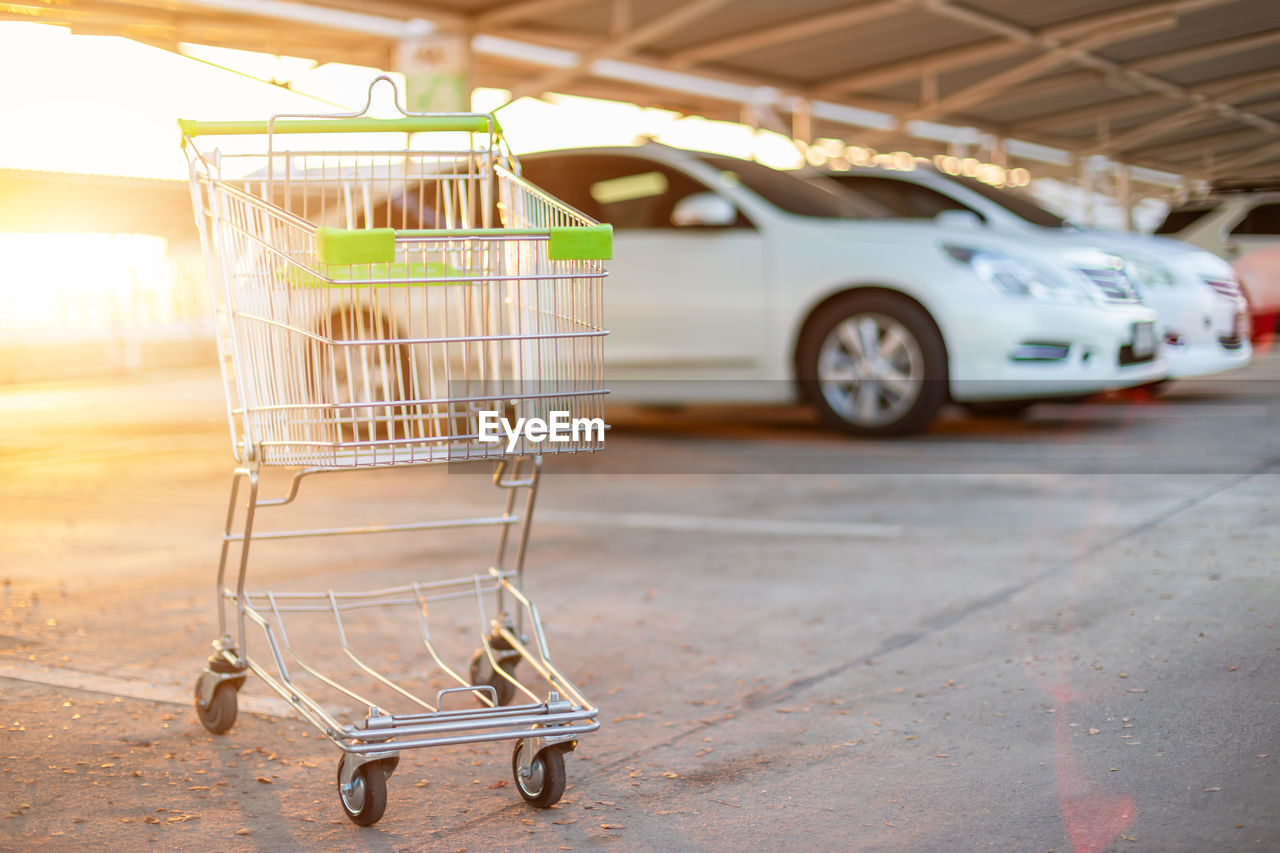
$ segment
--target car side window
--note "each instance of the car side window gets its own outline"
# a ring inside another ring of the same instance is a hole
[[[612,225],[616,230],[677,228],[671,218],[677,202],[688,196],[709,191],[707,186],[685,174],[654,161],[642,158],[611,155],[564,155],[560,156],[526,157],[522,162],[522,172],[526,179],[595,219]]]
[[[1232,230],[1232,235],[1264,235],[1269,236],[1280,235],[1280,203],[1266,203],[1253,208]]]
[[[892,212],[898,218],[931,219],[941,212],[951,210],[968,211],[980,216],[978,212],[947,196],[929,188],[908,182],[885,178],[869,177],[854,179],[846,179],[841,182],[846,188],[862,193]]]

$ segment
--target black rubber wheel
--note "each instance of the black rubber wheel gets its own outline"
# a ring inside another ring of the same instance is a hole
[[[961,404],[971,414],[982,417],[992,417],[1015,418],[1023,416],[1039,400],[1000,400],[996,401],[968,402]]]
[[[469,670],[471,684],[475,686],[488,685],[494,688],[496,695],[496,704],[500,706],[507,705],[515,695],[515,684],[494,671],[484,648],[480,648],[472,657]],[[513,672],[520,658],[504,661],[499,657],[499,667],[509,675]],[[495,638],[490,641],[496,651],[502,651],[507,644],[499,638]],[[476,701],[480,701],[478,693]]]
[[[883,293],[852,293],[834,300],[819,310],[807,324],[797,352],[797,373],[803,393],[827,425],[862,436],[894,436],[925,430],[949,395],[946,351],[938,330],[925,310],[906,299]]]
[[[223,734],[230,730],[234,724],[237,716],[237,688],[233,683],[225,681],[218,684],[207,707],[202,707],[199,702],[200,690],[200,678],[195,684],[195,708],[200,721],[207,731],[213,734]]]
[[[348,757],[345,752],[338,764],[337,776],[340,802],[344,812],[351,821],[360,826],[370,826],[378,822],[385,812],[387,801],[387,774],[380,761],[372,762],[362,765],[353,775],[351,791],[343,792],[341,783],[343,767]]]
[[[564,754],[567,748],[563,745],[555,745],[547,747],[538,752],[531,763],[532,772],[530,778],[526,779],[521,777],[519,769],[522,752],[526,747],[526,740],[517,740],[514,748],[512,760],[513,778],[522,797],[536,808],[549,808],[560,800],[564,792],[566,784],[566,774],[564,760]]]

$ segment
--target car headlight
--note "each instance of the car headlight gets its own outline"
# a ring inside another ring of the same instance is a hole
[[[1081,288],[1069,280],[1049,275],[1031,264],[1012,256],[992,250],[947,245],[942,248],[953,259],[968,266],[976,276],[998,293],[1004,296],[1056,302],[1079,303],[1086,302],[1088,298]]]

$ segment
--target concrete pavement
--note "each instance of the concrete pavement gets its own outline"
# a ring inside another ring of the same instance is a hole
[[[602,727],[569,758],[569,788],[559,807],[535,813],[513,792],[506,744],[407,752],[391,784],[386,818],[363,830],[341,816],[333,781],[337,751],[252,679],[244,688],[241,721],[222,738],[203,731],[186,698],[216,630],[212,575],[230,468],[219,383],[211,372],[193,371],[111,382],[12,387],[0,393],[5,540],[0,598],[0,850],[118,848],[213,850],[710,850],[743,849],[1131,851],[1280,849],[1277,802],[1280,550],[1280,358],[1272,356],[1229,378],[1182,384],[1155,403],[1116,398],[1080,406],[1040,406],[1022,423],[949,416],[923,438],[865,443],[822,432],[802,410],[715,407],[663,413],[615,407],[605,455],[549,462],[532,543],[528,590],[541,607],[555,659],[600,706]],[[350,588],[469,573],[488,560],[489,542],[461,532],[433,539],[410,535],[274,545],[259,551],[252,578],[269,587]],[[316,481],[298,512],[325,523],[493,504],[487,480],[437,469],[343,475]],[[378,650],[412,673],[413,637],[391,635]]]

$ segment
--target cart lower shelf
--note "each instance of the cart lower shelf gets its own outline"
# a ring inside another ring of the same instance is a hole
[[[247,592],[239,598],[230,589],[223,592],[243,619],[257,624],[265,636],[270,659],[248,655],[226,636],[214,643],[215,651],[195,685],[195,709],[205,729],[217,735],[231,730],[237,716],[237,693],[251,671],[342,750],[336,776],[343,811],[355,823],[369,826],[381,818],[386,805],[386,787],[402,750],[506,740],[513,741],[512,773],[523,799],[542,809],[558,802],[565,788],[564,754],[576,748],[578,737],[598,729],[597,710],[552,662],[536,607],[511,580],[513,575],[491,569],[488,574],[361,592]],[[354,650],[368,627],[401,640],[406,634],[395,626],[414,623],[431,666],[414,666],[411,678],[397,680],[368,662]],[[474,607],[479,626],[479,643],[465,668],[432,635],[433,610],[447,602]],[[316,624],[336,631],[338,646],[349,669],[362,683],[344,682],[309,662],[299,651],[305,642],[311,654]],[[343,709],[321,703],[316,691],[341,697]],[[494,597],[497,617],[489,619],[484,599]],[[437,685],[432,702],[423,697],[423,684]],[[363,716],[352,720],[351,704],[363,709]]]

